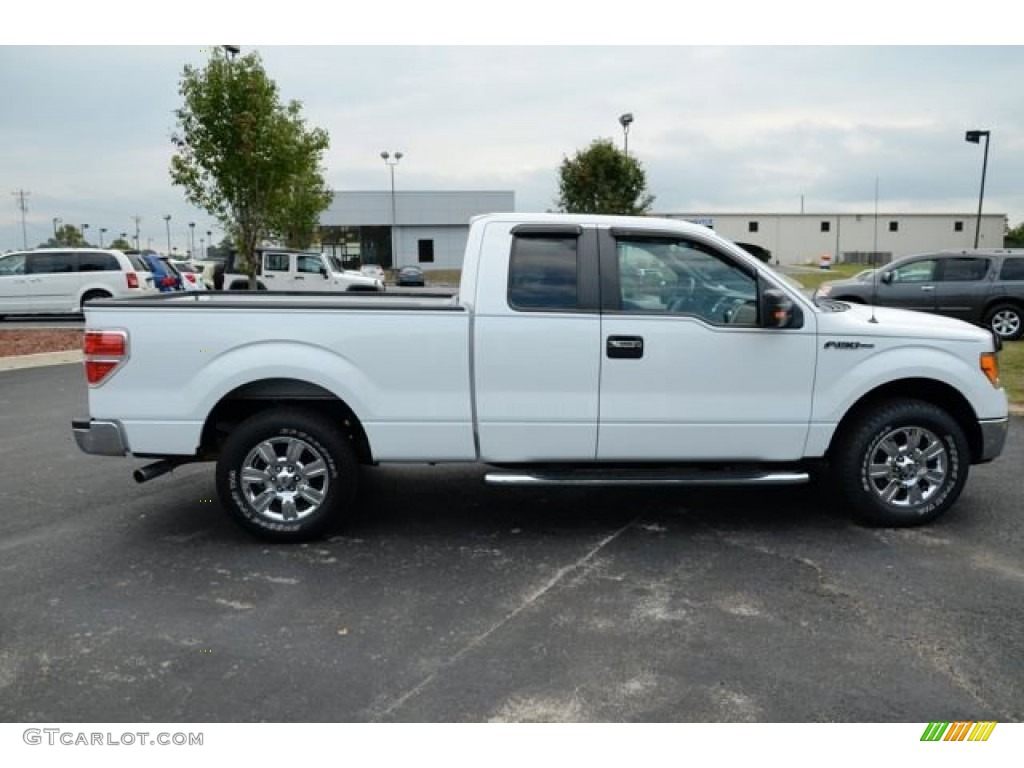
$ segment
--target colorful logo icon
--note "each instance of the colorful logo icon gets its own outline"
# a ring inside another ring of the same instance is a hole
[[[955,722],[930,722],[926,728],[920,740],[925,741],[987,741],[997,724],[995,721],[970,722],[966,721],[959,721]]]

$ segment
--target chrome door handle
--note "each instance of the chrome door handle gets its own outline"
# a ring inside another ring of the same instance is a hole
[[[923,291],[934,291],[936,286],[932,285],[925,285],[921,287],[922,292]]]

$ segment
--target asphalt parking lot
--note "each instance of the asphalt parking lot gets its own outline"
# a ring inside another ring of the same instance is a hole
[[[141,486],[131,480],[132,461],[81,455],[70,434],[70,419],[86,412],[86,395],[79,365],[0,372],[0,509],[0,720],[19,722],[421,721],[904,722],[1024,719],[1024,537],[1019,520],[1024,421],[1014,418],[1006,454],[993,464],[975,468],[959,506],[933,526],[914,530],[869,530],[850,525],[816,488],[686,492],[659,490],[601,492],[486,488],[477,466],[369,468],[356,517],[327,541],[282,547],[253,540],[227,519],[215,498],[212,466],[196,464]]]

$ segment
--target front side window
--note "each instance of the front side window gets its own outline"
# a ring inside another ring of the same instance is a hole
[[[933,258],[927,260],[915,261],[892,270],[891,274],[893,283],[922,283],[934,281],[936,270],[936,262]]]
[[[74,253],[58,252],[60,253],[34,253],[28,255],[28,274],[64,274],[76,272],[76,259]]]
[[[658,239],[618,239],[617,256],[619,269],[621,310],[628,312],[682,314],[696,316],[712,324],[757,325],[757,278],[706,245],[683,240],[673,241]]]
[[[0,276],[9,275],[25,275],[26,259],[25,254],[11,254],[6,256],[0,257]]]
[[[515,236],[513,242],[510,263],[508,300],[510,306],[516,309],[535,310],[575,310],[579,308],[578,287],[578,257],[576,236]]]
[[[301,273],[314,274],[319,274],[323,266],[320,257],[316,255],[303,254],[298,256],[297,263],[297,271]]]
[[[989,260],[984,258],[970,257],[955,257],[944,260],[943,281],[948,282],[980,281],[988,274]]]

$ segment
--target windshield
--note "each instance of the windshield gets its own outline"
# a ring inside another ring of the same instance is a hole
[[[342,262],[340,258],[334,255],[330,254],[325,254],[330,264],[332,271],[337,272],[345,272],[344,267]]]

